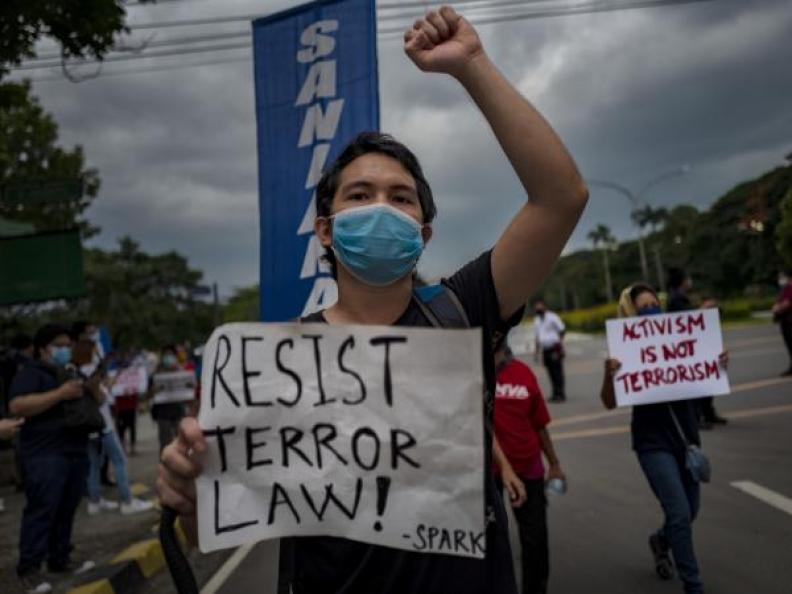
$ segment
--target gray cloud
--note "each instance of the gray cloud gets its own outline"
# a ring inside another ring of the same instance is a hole
[[[655,187],[648,197],[655,204],[693,203],[703,208],[738,181],[764,172],[790,150],[792,77],[792,14],[786,1],[718,0],[701,4],[490,25],[480,28],[485,44],[496,63],[554,124],[587,176],[608,179],[637,188],[657,174],[689,162],[692,172]],[[103,181],[102,194],[89,213],[104,230],[96,244],[112,246],[120,235],[130,234],[152,251],[175,249],[185,254],[228,294],[232,287],[256,282],[258,275],[257,171],[251,63],[241,63],[103,78],[75,85],[63,81],[34,83],[34,90],[58,120],[64,144],[82,143],[90,164],[99,168]],[[456,83],[447,77],[421,74],[407,61],[397,39],[379,44],[383,127],[410,145],[422,160],[437,197],[440,212],[435,237],[419,267],[428,276],[441,276],[492,244],[525,196],[482,117]],[[586,245],[585,233],[598,222],[608,223],[619,238],[633,235],[626,200],[597,188],[568,249]],[[190,3],[131,9],[133,22],[261,11],[261,3],[246,1],[217,5]],[[298,3],[284,0],[267,3],[267,12]],[[246,30],[244,23],[219,30]],[[107,73],[122,68],[107,64]]]

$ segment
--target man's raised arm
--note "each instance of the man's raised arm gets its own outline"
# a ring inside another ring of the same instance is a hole
[[[483,113],[520,180],[529,198],[501,236],[493,249],[492,270],[503,319],[507,318],[526,302],[548,276],[581,215],[589,195],[577,167],[558,136],[542,116],[505,78],[488,58],[473,27],[450,7],[445,6],[437,12],[430,12],[405,33],[405,51],[421,70],[447,73],[459,80]]]

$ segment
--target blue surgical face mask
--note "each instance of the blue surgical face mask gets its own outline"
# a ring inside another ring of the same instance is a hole
[[[70,346],[53,346],[48,348],[53,363],[61,366],[65,366],[72,361],[72,351]]]
[[[179,363],[175,355],[169,354],[165,354],[162,358],[162,363],[164,367],[170,368],[177,367]]]
[[[662,314],[662,309],[660,305],[654,305],[648,306],[643,308],[638,311],[638,315],[641,316]]]
[[[350,273],[364,283],[375,286],[385,286],[390,285],[411,272],[422,252],[424,244],[421,232],[422,225],[408,215],[389,205],[377,204],[347,209],[333,216],[332,245],[335,256]]]

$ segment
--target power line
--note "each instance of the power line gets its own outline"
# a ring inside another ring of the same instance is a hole
[[[235,39],[250,36],[250,30],[212,34],[207,34],[179,37],[169,39],[145,41],[140,42],[140,47],[128,47],[120,46],[113,49],[110,53],[128,52],[134,54],[141,54],[141,52],[150,48],[189,45],[202,42]],[[471,4],[470,10],[478,10],[536,3],[546,3],[553,0],[465,0]],[[58,52],[53,52],[40,55],[25,61],[25,65],[50,60],[60,60],[62,55]],[[388,15],[383,15],[378,18],[379,22],[406,18],[421,17],[419,12]],[[407,2],[401,5],[387,5],[403,8],[425,6],[420,2]],[[168,0],[172,1],[186,1],[184,0]],[[473,6],[478,4],[482,6]],[[405,28],[410,25],[406,24]]]
[[[505,22],[513,22],[537,18],[564,16],[630,9],[650,8],[664,6],[706,2],[712,0],[630,0],[626,2],[599,2],[595,0],[587,4],[568,7],[564,9],[547,10],[476,17],[469,19],[473,25],[484,25]],[[224,51],[240,49],[249,49],[252,45],[249,41],[244,43],[220,45],[187,49],[179,49],[147,54],[139,54],[107,57],[104,62],[126,61],[147,58],[154,59],[164,57],[218,51]],[[130,69],[103,74],[102,76],[128,74],[140,72],[151,72],[179,68],[183,65],[175,64],[170,66]],[[396,40],[404,30],[404,27],[379,30],[381,41]],[[47,64],[39,64],[17,67],[14,71],[39,69],[62,66],[60,61]],[[252,59],[248,56],[234,59],[192,64],[183,67],[191,67]],[[33,82],[44,82],[52,80],[63,80],[62,76],[33,78]],[[102,62],[92,61],[87,63],[96,64]]]

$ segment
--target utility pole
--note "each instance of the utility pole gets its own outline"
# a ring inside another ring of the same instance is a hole
[[[625,186],[608,180],[587,179],[586,181],[589,185],[602,187],[610,189],[619,193],[626,197],[630,202],[633,212],[637,212],[640,208],[646,205],[645,197],[649,189],[654,186],[667,179],[689,173],[692,168],[688,165],[683,165],[679,167],[661,174],[653,178],[641,188],[638,192],[634,192]],[[643,282],[649,282],[649,269],[643,235],[643,231],[639,225],[637,237],[642,277]]]

